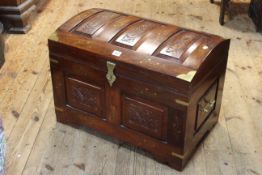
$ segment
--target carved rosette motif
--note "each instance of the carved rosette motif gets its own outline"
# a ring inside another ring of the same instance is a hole
[[[119,16],[121,16],[120,15],[116,13],[110,12],[105,11],[98,14],[93,18],[91,19],[87,22],[85,22],[79,26],[76,30],[78,32],[80,32],[85,34],[92,35],[101,27],[108,21]]]
[[[143,22],[142,24],[137,26],[137,27],[129,29],[129,30],[119,37],[116,41],[116,42],[130,46],[134,46],[145,32],[159,25],[153,22]]]
[[[73,91],[72,94],[74,98],[74,100],[79,102],[91,108],[92,107],[94,107],[98,105],[98,100],[97,96],[96,96],[91,92],[84,88],[78,87],[73,87]]]
[[[186,34],[183,33],[177,36],[175,35],[173,39],[170,40],[173,42],[171,42],[162,50],[161,50],[160,54],[161,54],[176,58],[180,58],[180,57],[187,47],[189,47],[191,42],[196,39],[199,35],[195,33],[191,32],[187,32]],[[175,42],[173,41],[172,40],[175,39]],[[177,38],[178,37],[180,38]]]
[[[93,114],[99,117],[103,117],[104,104],[101,100],[102,97],[104,93],[103,89],[100,87],[80,80],[73,78],[67,78],[66,83],[66,91],[67,91],[66,95],[67,103],[69,106],[88,113]]]
[[[167,114],[167,110],[164,106],[160,106],[156,104],[152,104],[151,102],[145,101],[141,99],[133,99],[126,97],[125,96],[123,103],[123,124],[129,128],[133,129],[142,133],[145,134],[149,135],[158,139],[164,139],[166,138]]]
[[[142,110],[138,110],[136,106],[137,105],[131,104],[130,105],[128,109],[128,112],[130,117],[128,121],[128,122],[133,123],[140,126],[144,128],[156,132],[154,133],[158,133],[161,128],[161,120],[155,116],[153,112],[147,109]]]

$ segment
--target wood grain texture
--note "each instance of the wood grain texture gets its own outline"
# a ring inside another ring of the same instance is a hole
[[[149,158],[147,154],[140,150],[120,143],[101,139],[99,134],[92,132],[88,133],[59,124],[56,125],[53,102],[49,103],[42,126],[38,125],[40,131],[30,139],[35,140],[30,154],[24,154],[25,158],[16,160],[18,164],[13,164],[14,175],[26,174],[30,175],[35,174],[90,174],[156,174],[170,175],[183,174],[187,175],[192,174],[228,174],[239,175],[262,174],[261,164],[262,146],[262,127],[261,116],[262,110],[261,103],[262,99],[261,78],[262,64],[261,51],[262,39],[261,35],[257,34],[251,20],[244,15],[235,17],[223,27],[218,25],[219,8],[205,0],[186,2],[182,0],[141,1],[137,0],[131,1],[121,0],[103,1],[99,0],[89,1],[82,0],[70,1],[55,0],[49,3],[33,24],[33,28],[28,34],[21,36],[14,35],[7,38],[6,43],[6,62],[0,71],[0,96],[1,112],[6,130],[9,134],[20,128],[24,129],[27,126],[16,125],[17,117],[22,116],[32,110],[23,108],[27,103],[27,98],[38,78],[35,73],[40,71],[43,66],[49,67],[43,61],[48,59],[47,48],[47,39],[50,34],[67,19],[84,10],[95,7],[112,9],[171,23],[181,26],[218,34],[228,38],[232,38],[222,107],[218,124],[205,140],[182,173],[176,171]],[[67,137],[69,142],[73,140],[71,135],[73,130],[74,136],[74,144],[67,144],[68,149],[64,149]],[[20,151],[26,150],[28,146],[21,144]],[[67,150],[74,150],[69,156]],[[11,156],[9,162],[16,158]],[[106,156],[99,152],[107,152]],[[21,141],[27,137],[21,137]],[[202,10],[207,8],[211,10]],[[7,172],[9,175],[10,168]]]

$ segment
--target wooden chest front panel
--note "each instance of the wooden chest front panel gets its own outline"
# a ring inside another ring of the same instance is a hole
[[[179,95],[170,91],[166,88],[162,88],[155,85],[139,81],[122,75],[122,69],[121,65],[117,66],[114,72],[116,76],[116,80],[111,88],[106,78],[107,71],[105,62],[103,67],[96,67],[89,64],[81,64],[74,62],[68,58],[58,57],[53,57],[58,63],[51,63],[55,103],[57,108],[56,113],[57,113],[58,121],[70,124],[77,122],[77,124],[83,123],[86,126],[97,129],[121,139],[125,141],[143,148],[149,151],[154,151],[159,143],[160,148],[166,146],[172,151],[164,155],[173,157],[172,154],[177,155],[183,155],[184,149],[185,129],[187,112],[188,108],[178,105],[174,99],[182,99]],[[217,98],[217,93],[218,81],[215,81],[201,97],[197,102],[197,110],[195,113],[195,130],[193,134],[197,134],[206,123],[214,108],[210,108],[208,112],[204,112],[203,108]],[[150,148],[145,142],[156,145]]]
[[[100,59],[91,55],[85,55],[86,62],[82,62],[68,55],[62,54],[51,54],[51,66],[57,117],[58,121],[68,124],[84,125],[115,137],[127,142],[145,149],[151,152],[159,158],[172,163],[176,158],[181,162],[171,166],[181,169],[188,158],[186,157],[181,158],[188,150],[196,147],[185,148],[185,138],[188,123],[193,123],[192,140],[192,144],[197,144],[204,131],[215,123],[214,117],[210,117],[217,105],[215,102],[212,108],[207,106],[217,100],[218,81],[208,85],[201,93],[195,103],[188,106],[183,101],[179,102],[178,99],[185,99],[184,95],[168,87],[164,87],[160,84],[147,81],[142,81],[133,74],[134,69],[128,69],[123,65],[117,63],[113,72],[116,78],[111,87],[107,79],[108,70],[107,65],[108,61]],[[187,116],[192,109],[196,109],[193,113],[189,122]],[[155,150],[161,149],[160,156]],[[91,60],[97,60],[96,64],[92,64]],[[162,149],[166,149],[164,154]],[[219,112],[216,109],[215,113]],[[205,108],[208,110],[206,113]]]
[[[67,60],[69,59],[55,58],[60,63],[51,64],[54,92],[55,103],[58,108],[56,110],[58,121],[69,124],[77,123],[78,125],[83,122],[84,125],[96,129],[114,136],[122,140],[138,146],[150,151],[156,151],[157,144],[161,150],[166,146],[168,153],[159,156],[170,156],[174,158],[179,154],[183,155],[187,111],[187,107],[178,106],[174,99],[182,98],[164,88],[157,87],[154,85],[140,82],[118,74],[121,70],[121,66],[115,70],[117,78],[112,87],[109,86],[106,77],[106,62],[103,68],[90,67],[87,65],[78,64]],[[200,99],[199,97],[197,112],[195,114],[195,133],[197,133],[205,123],[213,109],[208,112],[203,112],[203,108],[211,101],[216,100],[217,90],[217,80]],[[180,169],[183,165],[176,163],[173,167]],[[59,68],[55,64],[60,64]],[[152,148],[147,144],[152,144]]]
[[[176,147],[176,149],[182,151],[184,123],[186,114],[186,109],[175,109],[179,107],[174,101],[178,96],[169,92],[165,89],[152,85],[127,78],[118,74],[121,70],[121,66],[117,67],[115,71],[117,78],[113,87],[110,87],[106,79],[106,70],[70,62],[65,59],[59,58],[59,64],[63,66],[58,69],[52,66],[54,93],[56,104],[59,104],[71,110],[87,115],[86,118],[91,117],[132,132],[137,139],[142,140],[141,136],[150,137],[161,143],[164,142],[169,143]],[[59,96],[56,96],[64,92],[64,100],[63,102]],[[73,116],[68,120],[73,120]],[[60,85],[64,83],[64,87]]]

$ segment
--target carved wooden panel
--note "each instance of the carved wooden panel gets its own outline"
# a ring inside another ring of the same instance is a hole
[[[200,99],[198,103],[196,126],[196,129],[199,129],[203,123],[210,115],[214,110],[216,105],[216,101],[217,87],[218,85],[217,80],[208,90]]]
[[[200,36],[199,34],[192,32],[180,31],[182,32],[177,33],[167,40],[165,44],[163,44],[163,47],[161,47],[159,52],[156,53],[157,56],[164,58],[172,58],[179,59],[184,52],[190,47],[193,42],[197,40]]]
[[[167,40],[170,36],[182,29],[177,27],[165,25],[161,25],[160,27],[155,28],[149,32],[144,36],[140,45],[137,45],[137,47],[136,51],[142,53],[149,54],[147,55],[152,55],[163,42]]]
[[[67,101],[68,105],[80,110],[83,111],[93,114],[94,114],[99,117],[103,117],[105,105],[104,104],[104,97],[105,99],[104,89],[95,85],[83,82],[79,80],[72,78],[66,78],[66,93]]]
[[[156,27],[161,25],[159,24],[154,22],[148,21],[140,21],[135,24],[131,26],[115,40],[116,45],[117,43],[131,47],[135,46],[135,45],[139,40],[147,31],[151,30]]]
[[[91,18],[84,21],[74,30],[77,32],[79,32],[88,35],[90,37],[98,30],[109,21],[122,15],[116,13],[107,11],[102,11],[104,12],[101,12],[92,17]]]
[[[136,22],[140,20],[140,18],[133,16],[122,16],[118,18],[113,20],[113,21],[100,28],[93,36],[93,38],[99,40],[109,42],[121,31],[128,26],[131,25]]]
[[[160,139],[164,140],[166,139],[167,129],[167,117],[168,113],[166,107],[162,106],[146,101],[140,99],[136,99],[124,96],[122,99],[123,100],[122,113],[122,119],[123,125],[129,128],[151,136]]]

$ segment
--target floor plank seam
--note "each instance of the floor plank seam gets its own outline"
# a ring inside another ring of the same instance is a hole
[[[34,87],[35,89],[36,84],[38,81],[41,73],[44,73],[45,66],[44,68],[43,66],[40,72],[37,76],[36,81],[35,81],[33,86],[32,87],[30,92],[27,97],[25,102],[22,106],[20,113],[21,115],[23,111],[25,106],[28,101],[29,98],[33,92]],[[8,136],[6,136],[7,138],[8,139],[12,133],[14,129],[16,126],[17,122],[19,119],[20,118],[16,119],[15,123],[10,132]]]
[[[32,148],[25,163],[25,167],[24,165],[21,175],[23,175],[25,169],[31,154],[36,143],[37,137],[38,137],[44,121],[46,117],[47,111],[48,113],[48,107],[44,114],[44,117],[39,128],[36,136],[34,140],[34,144],[33,142]],[[49,104],[52,103],[52,99],[50,97],[49,102]]]
[[[235,150],[234,150],[230,135],[230,133],[228,127],[227,121],[225,120],[225,116],[224,118],[225,122],[226,130],[227,128],[227,133],[229,140],[229,141],[231,148],[233,158],[234,166],[235,173],[238,174],[237,167],[236,159],[235,154]],[[226,116],[225,112],[224,108],[223,110],[223,111],[224,117],[225,115]],[[221,108],[223,108],[225,107],[221,106]]]

